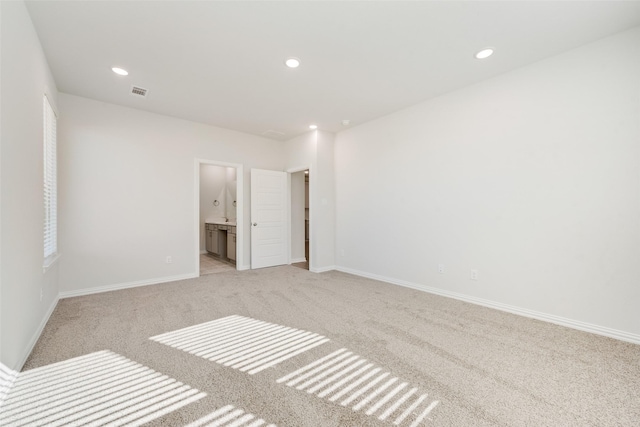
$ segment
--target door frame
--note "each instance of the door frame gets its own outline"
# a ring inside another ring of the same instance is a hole
[[[236,169],[236,252],[236,271],[245,270],[249,268],[244,265],[244,168],[242,164],[217,161],[208,159],[194,158],[194,233],[195,273],[196,277],[200,277],[200,165],[209,165],[234,168]]]
[[[287,210],[287,220],[288,224],[287,231],[288,253],[288,264],[291,264],[292,260],[292,234],[291,230],[292,224],[292,218],[291,205],[292,201],[291,180],[291,175],[298,172],[309,171],[309,261],[309,271],[312,271],[313,266],[315,265],[314,258],[313,241],[314,243],[313,220],[313,189],[315,186],[313,176],[313,169],[311,165],[305,165],[307,166],[302,166],[286,169],[287,175],[287,193],[288,197]]]

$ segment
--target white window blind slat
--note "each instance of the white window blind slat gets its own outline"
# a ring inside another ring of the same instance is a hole
[[[43,113],[44,121],[43,125],[44,135],[44,172],[43,176],[44,180],[44,256],[45,260],[52,259],[57,255],[57,161],[56,157],[57,153],[57,143],[56,132],[57,120],[54,112],[46,96],[44,96],[43,107]]]

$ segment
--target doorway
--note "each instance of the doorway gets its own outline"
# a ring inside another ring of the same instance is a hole
[[[195,160],[195,236],[196,257],[195,267],[197,276],[232,271],[242,269],[244,256],[242,243],[243,229],[243,165],[200,159]]]
[[[290,233],[291,239],[291,253],[290,257],[292,266],[304,269],[309,270],[310,258],[310,240],[309,225],[310,221],[309,198],[309,169],[302,170],[290,173],[291,182],[290,186],[291,202],[291,229]]]

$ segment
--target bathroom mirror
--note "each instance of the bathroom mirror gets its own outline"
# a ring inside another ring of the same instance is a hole
[[[215,223],[228,221],[235,222],[237,217],[236,211],[237,200],[237,173],[236,168],[226,167],[216,165],[204,164],[200,166],[200,216],[202,231],[204,234],[204,223]]]
[[[237,217],[237,202],[236,198],[237,194],[237,169],[228,167],[226,173],[226,192],[225,190],[226,197],[225,201],[226,211],[226,217],[231,221],[236,221]]]

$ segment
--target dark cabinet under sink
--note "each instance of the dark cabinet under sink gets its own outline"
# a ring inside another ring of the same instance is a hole
[[[236,258],[236,225],[230,225],[206,223],[205,226],[205,248],[207,252],[228,261],[235,262]]]

